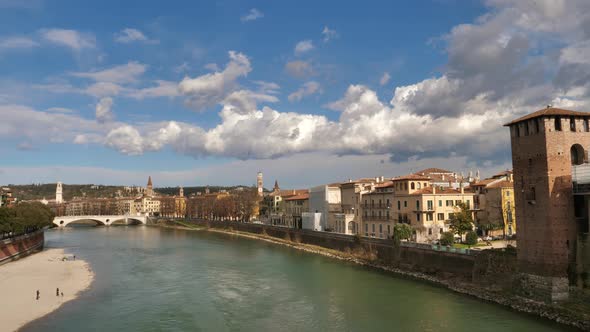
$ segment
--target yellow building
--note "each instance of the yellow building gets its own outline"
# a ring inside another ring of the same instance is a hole
[[[499,236],[511,236],[516,234],[516,220],[515,209],[514,184],[510,177],[495,178],[487,179],[473,185],[477,193],[476,208],[476,221],[480,235]]]

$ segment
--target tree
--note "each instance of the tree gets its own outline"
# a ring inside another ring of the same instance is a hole
[[[477,234],[472,230],[470,231],[468,231],[466,235],[466,243],[471,246],[477,244],[478,240]]]
[[[440,243],[442,245],[449,246],[453,244],[454,242],[454,237],[453,233],[449,232],[445,232],[441,234]]]
[[[407,224],[403,223],[399,223],[394,226],[393,231],[393,240],[397,243],[398,243],[402,240],[406,240],[410,239],[413,233],[413,230],[411,226]]]
[[[461,236],[465,233],[473,229],[473,220],[471,210],[470,212],[465,203],[462,202],[457,205],[458,211],[452,214],[449,219],[449,227],[454,234]]]

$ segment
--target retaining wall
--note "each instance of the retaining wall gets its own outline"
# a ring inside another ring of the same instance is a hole
[[[42,250],[44,245],[44,230],[40,230],[33,233],[23,235],[13,238],[0,241],[0,265],[13,261],[26,256],[32,253]]]
[[[334,233],[305,230],[300,230],[266,225],[245,223],[217,221],[193,221],[189,223],[206,227],[222,229],[228,229],[257,234],[263,234],[280,239],[284,239],[299,243],[309,244],[353,254],[368,261],[396,268],[424,273],[446,279],[457,279],[472,282],[474,268],[480,253],[466,251],[462,253],[433,250],[431,245],[410,244],[402,242],[400,246],[395,246],[392,240],[364,238],[358,238],[354,236]],[[486,264],[478,264],[486,268],[479,271],[479,275],[486,275],[490,266]]]

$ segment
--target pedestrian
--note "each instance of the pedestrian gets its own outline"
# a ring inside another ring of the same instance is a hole
[[[76,256],[74,254],[73,258],[74,262],[76,260]]]
[[[61,294],[62,299],[64,295],[62,291]]]
[[[40,298],[40,292],[38,289],[36,292],[36,300],[39,300]]]
[[[56,296],[59,296],[60,293],[59,288],[56,288]]]

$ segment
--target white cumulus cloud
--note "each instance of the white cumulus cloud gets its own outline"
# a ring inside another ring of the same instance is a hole
[[[240,18],[242,22],[247,22],[256,20],[260,18],[264,17],[264,14],[259,10],[255,8],[251,8],[248,13],[244,15]]]
[[[109,122],[113,120],[114,119],[114,115],[112,111],[113,101],[113,99],[109,97],[105,97],[100,99],[95,108],[95,113],[97,121],[101,123]]]
[[[93,34],[79,32],[79,31],[67,29],[44,29],[40,30],[41,36],[46,40],[55,44],[68,47],[75,51],[81,51],[82,49],[95,48],[96,46],[96,39]]]
[[[299,101],[308,96],[310,96],[322,92],[321,87],[321,86],[318,82],[314,81],[311,81],[304,83],[298,90],[292,93],[288,96],[288,100],[292,102],[297,101]]]
[[[314,47],[313,42],[310,40],[304,40],[297,43],[294,49],[294,51],[296,55],[300,55],[307,52],[311,51]]]

